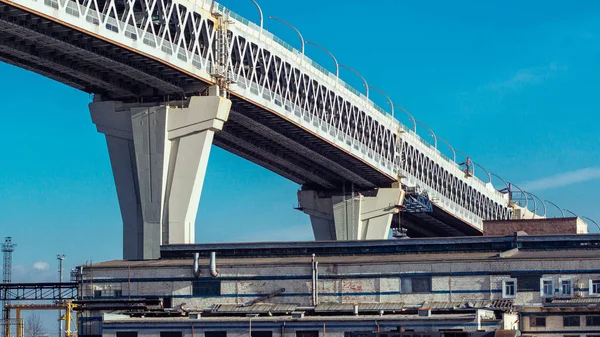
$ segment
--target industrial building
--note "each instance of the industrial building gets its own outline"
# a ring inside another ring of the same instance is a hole
[[[161,258],[157,260],[133,261],[120,260],[81,266],[74,279],[79,289],[79,336],[132,337],[136,336],[193,337],[252,336],[256,337],[393,336],[516,336],[600,336],[600,234],[560,235],[527,235],[522,232],[506,236],[414,239],[343,242],[339,241],[317,242],[168,245],[161,247]]]

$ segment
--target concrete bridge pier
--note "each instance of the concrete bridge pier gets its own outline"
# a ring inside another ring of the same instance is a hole
[[[403,202],[405,192],[398,185],[390,188],[380,188],[366,193],[336,194],[311,190],[299,190],[298,195],[300,209],[310,216],[311,222],[316,240],[370,240],[387,239],[394,214],[398,213]]]
[[[158,259],[160,244],[194,243],[194,225],[215,130],[220,131],[228,117],[232,101],[218,96],[196,96],[177,106],[166,104],[126,104],[116,101],[97,101],[89,105],[90,113],[98,131],[105,134],[119,201],[123,223],[123,259]]]

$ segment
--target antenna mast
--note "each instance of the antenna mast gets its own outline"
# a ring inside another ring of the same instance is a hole
[[[3,261],[3,278],[2,283],[11,283],[12,269],[12,254],[16,246],[17,245],[12,243],[12,237],[6,237],[4,243],[2,243]],[[8,303],[6,290],[5,289],[1,295],[2,315],[0,321],[4,322],[3,323],[3,337],[8,335],[7,331],[11,328],[8,319],[8,309],[5,307]]]

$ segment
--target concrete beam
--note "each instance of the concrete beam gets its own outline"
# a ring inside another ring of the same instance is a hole
[[[214,133],[221,130],[228,117],[231,101],[218,96],[192,97],[186,107],[175,107],[167,105],[126,105],[119,102],[95,102],[90,104],[92,119],[98,130],[106,135],[124,226],[124,259],[153,259],[159,257],[160,244],[185,243],[194,243],[194,226]]]
[[[366,240],[387,239],[394,214],[398,213],[404,198],[404,191],[398,186],[390,188],[378,188],[375,196],[367,196],[357,193],[353,195],[329,196],[320,196],[318,191],[308,190],[302,190],[298,192],[299,207],[310,216],[314,234],[316,240]]]

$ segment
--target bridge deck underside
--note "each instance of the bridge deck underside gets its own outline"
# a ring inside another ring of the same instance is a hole
[[[161,102],[178,99],[199,93],[208,83],[171,67],[161,62],[20,9],[0,2],[0,60],[37,73],[89,93],[100,94],[103,100],[118,100],[126,102]],[[356,190],[390,186],[393,180],[355,157],[273,113],[237,97],[232,97],[232,111],[223,131],[215,135],[215,145],[260,165],[293,181],[311,188],[339,190],[343,184],[354,183]]]
[[[160,102],[171,101],[198,94],[210,84],[159,61],[112,43],[4,3],[0,1],[0,61],[8,63],[37,73],[88,93],[99,94],[103,100],[117,100],[127,102]],[[215,135],[214,144],[308,188],[338,191],[346,184],[353,183],[356,190],[367,190],[376,187],[389,187],[395,180],[384,174],[345,151],[272,112],[266,110],[239,97],[232,96],[232,110],[223,130]],[[434,206],[434,213],[417,215],[402,213],[403,220],[411,236],[434,236],[479,235],[477,230]]]

